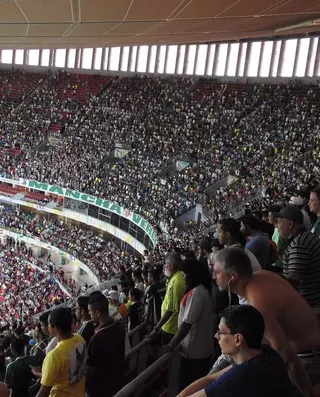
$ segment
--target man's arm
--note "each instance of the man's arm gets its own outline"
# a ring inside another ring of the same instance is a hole
[[[167,310],[161,318],[157,325],[156,326],[155,328],[157,331],[161,331],[160,330],[165,323],[170,319],[173,314],[173,313],[174,312]]]
[[[193,396],[195,395],[193,394],[199,392],[204,394],[195,394],[196,397],[201,397],[206,395],[203,389],[212,382],[216,380],[228,371],[229,371],[232,366],[228,366],[222,370],[212,375],[208,375],[195,381],[181,392],[177,397],[186,397]]]
[[[268,341],[273,349],[277,351],[284,361],[288,369],[289,374],[292,380],[304,397],[314,397],[314,393],[311,382],[307,373],[300,360],[288,341],[275,315],[268,310],[255,306],[263,315],[265,323],[265,337]]]

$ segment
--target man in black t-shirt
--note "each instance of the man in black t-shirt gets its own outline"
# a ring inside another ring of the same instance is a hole
[[[132,305],[130,307],[128,311],[128,331],[132,331],[132,330],[143,322],[144,307],[141,301],[142,294],[140,290],[136,288],[134,288],[129,291],[129,299],[132,301]]]
[[[146,288],[144,300],[146,307],[146,323],[153,326],[157,325],[161,318],[161,307],[162,303],[166,290],[166,286],[164,281],[160,282],[160,271],[156,268],[148,270],[148,282],[149,286]]]
[[[78,296],[75,311],[76,317],[79,322],[78,326],[76,330],[76,333],[80,334],[85,340],[86,342],[87,347],[89,343],[91,338],[94,334],[95,325],[89,314],[88,309],[88,307],[89,297],[85,296]]]
[[[285,364],[277,352],[268,347],[262,347],[261,344],[265,328],[263,317],[259,311],[253,307],[248,305],[243,305],[239,306],[232,306],[223,311],[222,316],[216,336],[223,353],[232,357],[236,363],[215,374],[207,376],[196,381],[181,392],[177,397],[185,397],[189,396],[198,397],[257,397],[284,396],[289,397],[292,395],[290,382],[287,370]]]
[[[89,313],[94,322],[98,324],[94,334],[91,339],[88,348],[88,364],[86,384],[86,392],[89,397],[113,397],[123,385],[125,368],[125,336],[126,338],[125,326],[122,320],[116,320],[109,315],[108,304],[108,300],[103,294],[96,294],[90,297],[89,302]]]

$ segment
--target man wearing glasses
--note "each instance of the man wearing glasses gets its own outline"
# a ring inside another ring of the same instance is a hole
[[[260,312],[253,307],[248,305],[242,305],[240,306],[231,306],[223,311],[216,337],[223,353],[232,357],[235,363],[215,374],[204,377],[198,380],[189,386],[178,395],[178,397],[220,397],[257,396],[261,397],[280,396],[291,397],[291,385],[285,364],[277,352],[268,347],[262,347],[262,341],[265,329],[264,320]]]

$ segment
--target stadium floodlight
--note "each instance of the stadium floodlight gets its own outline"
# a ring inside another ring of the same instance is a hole
[[[320,25],[320,20],[319,18],[317,19],[309,20],[305,21],[295,24],[282,27],[275,29],[275,32],[281,32],[289,30],[301,28],[306,27],[308,27]]]

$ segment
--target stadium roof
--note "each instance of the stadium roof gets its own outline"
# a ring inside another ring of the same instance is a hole
[[[1,0],[0,5],[0,48],[64,48],[118,46],[142,44],[162,44],[195,43],[269,37],[314,32],[319,31],[320,4],[318,0],[68,0]],[[306,26],[288,28],[301,23]],[[276,29],[285,27],[280,32]]]

